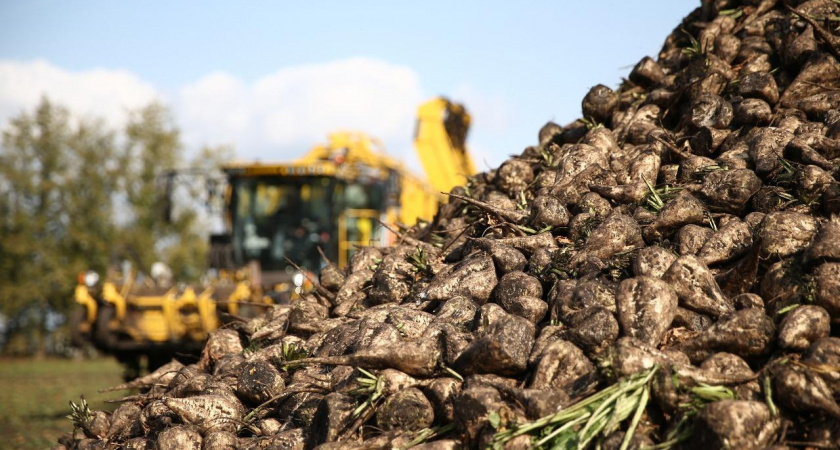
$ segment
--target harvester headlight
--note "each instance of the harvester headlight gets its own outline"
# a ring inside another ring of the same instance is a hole
[[[98,283],[99,279],[99,274],[94,271],[87,271],[84,275],[84,282],[86,286],[91,287],[95,286]]]
[[[299,287],[303,285],[304,279],[304,275],[299,272],[294,274],[293,278],[293,282],[296,287]]]

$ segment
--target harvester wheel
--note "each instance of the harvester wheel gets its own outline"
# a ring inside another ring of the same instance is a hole
[[[77,348],[83,348],[89,342],[90,336],[90,329],[85,333],[82,332],[81,328],[87,313],[86,308],[82,306],[78,306],[69,314],[71,344]]]
[[[118,361],[123,367],[123,379],[127,382],[135,379],[141,375],[141,359],[140,355],[134,352],[124,351],[116,351],[114,355]]]
[[[117,340],[115,333],[110,328],[110,323],[114,317],[115,313],[115,308],[110,305],[103,305],[98,308],[95,326],[94,335],[96,346],[108,350],[112,351],[116,348]]]
[[[167,363],[170,362],[173,356],[170,352],[153,351],[147,354],[148,363],[147,364],[147,369],[150,373]]]

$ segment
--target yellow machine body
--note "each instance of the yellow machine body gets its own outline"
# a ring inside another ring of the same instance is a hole
[[[84,285],[76,286],[75,301],[85,309],[82,319],[77,325],[82,333],[95,333],[102,347],[115,351],[122,349],[136,349],[139,343],[158,345],[189,342],[202,342],[210,332],[222,325],[218,313],[222,311],[237,315],[241,301],[252,304],[252,293],[247,281],[221,288],[217,286],[202,287],[188,286],[183,288],[146,286],[138,287],[131,280],[121,285],[108,281],[95,291]]]
[[[330,134],[326,143],[315,146],[302,157],[287,163],[233,162],[222,167],[229,183],[225,198],[227,226],[232,230],[224,244],[232,254],[233,267],[219,268],[222,274],[237,274],[210,286],[160,287],[150,284],[136,285],[133,278],[90,288],[82,283],[76,288],[75,299],[83,308],[75,326],[76,332],[93,336],[96,345],[112,352],[139,351],[169,345],[179,349],[188,344],[201,344],[210,332],[220,326],[219,312],[243,316],[243,308],[273,304],[280,291],[303,293],[308,284],[304,276],[293,276],[287,260],[303,259],[297,263],[314,272],[321,258],[310,255],[316,246],[332,255],[340,266],[346,266],[353,251],[361,246],[390,244],[395,237],[381,228],[380,223],[414,225],[418,220],[431,221],[445,193],[474,173],[474,167],[464,143],[470,117],[462,107],[442,98],[436,98],[419,106],[415,135],[415,148],[426,172],[427,180],[413,174],[398,161],[387,155],[378,141],[363,133],[344,131]],[[300,245],[306,245],[305,258],[293,252]]]

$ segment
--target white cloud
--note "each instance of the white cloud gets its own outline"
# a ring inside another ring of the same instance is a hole
[[[160,97],[156,89],[130,72],[123,70],[97,69],[74,72],[55,66],[44,60],[38,60],[27,62],[0,60],[0,123],[5,124],[9,119],[23,111],[31,111],[45,95],[55,102],[68,108],[77,115],[97,117],[105,119],[110,125],[117,126],[125,123],[128,111],[141,107]]]
[[[419,76],[410,68],[367,58],[353,58],[333,62],[284,68],[247,84],[227,73],[212,73],[181,88],[175,102],[179,120],[185,132],[184,137],[191,146],[226,143],[233,144],[242,158],[259,158],[263,160],[287,160],[300,156],[315,143],[324,141],[327,133],[336,130],[361,130],[383,141],[391,154],[406,157],[412,154],[411,143],[415,110],[422,98]]]
[[[412,143],[417,106],[425,99],[419,75],[409,67],[368,58],[353,58],[324,63],[289,67],[248,82],[226,72],[211,73],[166,93],[127,70],[100,69],[73,71],[55,66],[44,60],[27,62],[0,60],[0,127],[23,110],[31,111],[44,95],[78,115],[104,118],[113,127],[124,125],[128,112],[159,98],[172,107],[188,151],[193,152],[204,145],[232,145],[241,159],[290,160],[303,155],[310,147],[325,140],[329,132],[339,130],[361,130],[383,142],[389,154],[402,160],[417,173],[421,170]],[[464,103],[474,117],[468,142],[482,171],[486,159],[496,159],[489,152],[481,150],[492,146],[492,139],[509,128],[503,96],[483,94],[467,84],[454,90],[450,98]],[[481,142],[481,135],[490,142]]]

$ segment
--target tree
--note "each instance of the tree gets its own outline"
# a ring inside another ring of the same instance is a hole
[[[27,302],[34,300],[43,301],[49,299],[62,283],[63,268],[58,260],[57,246],[65,232],[62,222],[64,194],[61,186],[67,177],[66,144],[70,133],[66,112],[44,100],[33,115],[24,114],[13,120],[10,127],[3,135],[3,150],[0,156],[0,177],[2,181],[4,207],[9,213],[4,215],[2,247],[0,254],[0,270],[4,279],[3,288],[0,292],[0,299],[7,313],[15,313]]]
[[[71,128],[68,111],[43,99],[33,114],[24,113],[12,120],[3,134],[0,156],[0,258],[0,310],[6,317],[17,317],[26,307],[30,310],[27,314],[36,341],[40,341],[48,311],[64,311],[70,306],[78,271],[88,267],[104,269],[106,261],[100,257],[102,247],[108,244],[97,241],[112,234],[107,216],[110,204],[107,200],[109,186],[106,174],[88,166],[93,161],[107,161],[114,149],[112,136],[103,132],[100,125],[81,121],[75,129]]]
[[[67,258],[66,263],[70,265],[78,272],[85,270],[92,270],[103,274],[113,262],[112,247],[118,239],[115,215],[114,194],[118,189],[121,178],[120,168],[116,162],[117,153],[114,133],[106,130],[101,122],[82,122],[69,140],[69,162],[73,176],[69,179],[66,206],[66,213],[69,219],[67,225],[67,234],[60,249]]]
[[[132,261],[138,270],[148,272],[153,262],[162,261],[170,266],[177,281],[192,281],[201,277],[206,267],[208,226],[199,204],[210,201],[204,182],[188,183],[168,196],[166,188],[172,169],[184,167],[179,131],[166,108],[156,102],[132,114],[120,138],[100,121],[86,119],[71,121],[69,112],[44,98],[33,113],[23,113],[11,120],[5,128],[0,149],[0,314],[21,324],[30,324],[34,341],[41,342],[48,311],[66,312],[72,304],[73,293],[79,272],[91,270],[103,275],[124,259]],[[230,153],[224,148],[206,148],[189,164],[200,173],[215,170],[219,161]]]
[[[198,220],[199,216],[197,208],[201,192],[196,189],[176,189],[170,176],[173,170],[184,167],[183,148],[179,139],[179,132],[166,108],[159,104],[155,103],[134,113],[126,128],[127,145],[122,157],[124,190],[130,218],[121,234],[125,239],[122,243],[123,255],[134,262],[140,270],[147,271],[155,261],[165,262],[172,268],[175,279],[181,281],[196,281],[206,270],[207,237]],[[215,150],[203,150],[198,159],[203,160]]]
[[[127,205],[125,225],[122,256],[126,256],[136,264],[139,270],[148,271],[152,263],[160,260],[160,248],[158,244],[172,232],[172,228],[163,217],[167,199],[162,194],[163,177],[166,170],[177,166],[180,162],[182,149],[179,140],[179,133],[173,124],[168,112],[162,105],[154,103],[133,114],[125,130],[127,142],[119,164],[123,169],[123,188]]]

